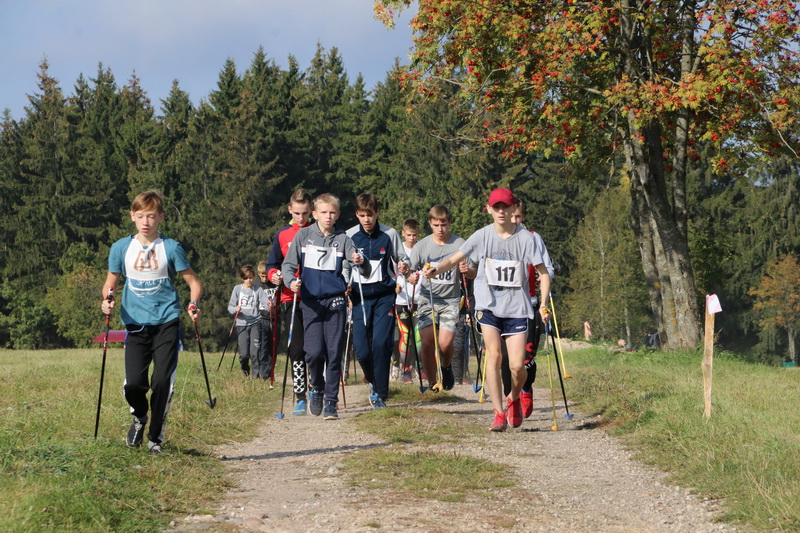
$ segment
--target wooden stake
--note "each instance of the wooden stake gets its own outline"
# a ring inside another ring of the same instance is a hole
[[[704,418],[710,418],[711,414],[712,369],[713,363],[714,335],[714,315],[709,310],[708,302],[706,302],[705,319],[704,353],[701,367],[702,367],[704,386],[704,399],[705,403]]]

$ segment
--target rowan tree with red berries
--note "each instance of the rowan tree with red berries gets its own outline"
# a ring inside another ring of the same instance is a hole
[[[669,348],[692,347],[701,341],[700,319],[688,246],[687,169],[701,144],[711,149],[716,172],[736,171],[755,158],[766,158],[781,153],[799,157],[798,117],[800,113],[799,8],[789,0],[616,0],[566,0],[551,2],[522,0],[379,0],[375,3],[376,15],[391,26],[395,11],[417,4],[417,12],[411,23],[416,42],[404,83],[421,93],[434,98],[443,79],[455,82],[473,120],[465,138],[479,131],[482,143],[502,143],[509,155],[517,153],[563,154],[570,162],[596,164],[622,159],[631,182],[632,216],[651,302],[663,340]]]

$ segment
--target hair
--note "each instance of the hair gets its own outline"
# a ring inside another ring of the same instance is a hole
[[[133,212],[142,211],[151,211],[163,214],[164,212],[163,207],[164,197],[158,190],[148,190],[137,195],[132,202],[131,209]]]
[[[446,219],[449,223],[453,222],[452,216],[449,210],[445,206],[439,205],[434,205],[429,212],[429,220],[437,219],[438,220]]]
[[[360,211],[364,211],[376,213],[379,211],[380,207],[379,202],[377,198],[374,194],[370,193],[362,193],[356,197],[355,204],[355,208],[356,212]]]
[[[514,206],[515,208],[520,210],[520,212],[524,217],[525,213],[525,208],[524,204],[521,199],[517,198],[515,198]]]
[[[290,198],[289,207],[294,203],[312,205],[312,197],[310,193],[304,188],[300,188],[295,191]]]
[[[322,203],[326,203],[334,206],[337,211],[340,209],[340,202],[339,198],[332,194],[328,193],[324,193],[317,196],[313,201],[313,206],[316,211],[318,205]]]
[[[260,261],[257,266],[257,270],[259,274],[266,274],[268,269],[267,266],[267,262],[265,261]]]
[[[245,280],[251,278],[255,278],[255,274],[252,265],[243,265],[239,270],[239,274],[242,280]]]
[[[412,218],[408,218],[403,221],[402,228],[405,232],[405,230],[411,231],[415,231],[419,232],[419,223],[416,219]]]

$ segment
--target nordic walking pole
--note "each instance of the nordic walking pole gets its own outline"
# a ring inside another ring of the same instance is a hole
[[[483,363],[483,369],[481,377],[481,384],[480,389],[479,403],[485,403],[485,387],[486,369],[488,357],[484,356]],[[480,371],[480,366],[479,369]]]
[[[564,418],[568,419],[572,419],[574,415],[570,414],[565,390],[564,382],[562,376],[561,367],[559,362],[558,351],[556,348],[554,332],[549,323],[545,324],[546,331],[546,335],[549,333],[553,342],[553,346],[555,353],[555,360],[557,369],[564,402],[566,412]]]
[[[550,347],[549,338],[545,335],[546,343],[546,353],[548,365],[548,370],[551,393],[551,401],[553,412],[553,417],[554,423],[552,427],[551,425],[551,430],[558,431],[558,426],[556,414],[555,395],[553,384]]]
[[[436,366],[436,383],[430,388],[435,392],[440,392],[443,390],[441,369],[440,358],[437,329],[436,324],[436,319],[432,288],[432,283],[429,287],[429,296],[431,308],[431,314],[434,343],[434,351]],[[426,263],[426,269],[430,269],[430,263]]]
[[[348,305],[348,318],[346,340],[344,348],[344,362],[342,370],[340,374],[340,383],[341,387],[344,406],[345,410],[347,408],[346,399],[345,384],[345,376],[346,370],[349,364],[348,351],[350,340],[352,326],[351,325],[351,310]]]
[[[110,313],[105,315],[105,332],[103,346],[103,350],[99,394],[98,399],[94,437],[96,439],[98,434],[103,388],[106,359],[109,331],[110,317]],[[106,300],[109,303],[113,301],[114,297],[114,288],[110,286]]]
[[[297,300],[297,296],[299,291],[299,287],[297,287],[298,290],[294,292],[293,298],[292,313],[290,319],[290,323],[288,335],[286,360],[282,388],[280,412],[275,415],[278,420],[282,420],[284,417],[284,402],[286,389],[287,377],[289,370],[289,348],[291,345],[292,336],[295,319],[295,315]],[[298,271],[295,277],[298,286],[301,282]]]
[[[421,345],[421,340],[417,323],[414,319],[415,314],[414,305],[415,300],[416,284],[412,285],[411,299],[409,303],[409,312],[411,316],[411,327],[409,331],[409,340],[414,342],[409,342],[409,345],[413,344],[415,361],[416,365],[420,392],[423,393],[427,390],[427,387],[423,385],[422,378],[422,370],[419,355],[419,348],[418,341]],[[411,339],[411,330],[413,330],[413,339]]]
[[[233,332],[235,328],[237,318],[238,318],[239,311],[236,311],[235,316],[234,314],[233,322],[229,331],[229,334],[227,339],[220,359],[218,363],[217,372],[219,371],[223,360]]]
[[[360,267],[356,267],[358,268],[358,281],[357,279],[358,284],[361,301],[362,309],[362,316],[364,324],[366,330],[367,326],[367,322],[366,315],[364,307],[365,299],[364,301],[363,291],[361,271]]]
[[[216,402],[216,398],[212,398],[211,393],[208,375],[205,362],[197,321],[197,320],[194,316],[193,319],[194,327],[199,350],[205,383],[207,388],[208,398],[206,403],[212,410],[215,406]],[[188,309],[191,314],[193,310],[196,317],[197,308],[192,304]]]
[[[476,377],[476,383],[473,384],[473,390],[477,393],[482,388],[482,384],[479,388],[477,383],[482,375],[481,372],[481,356],[474,329],[475,325],[475,317],[470,302],[467,282],[466,277],[461,273],[459,273],[464,291],[468,314],[470,319],[471,345],[474,345],[478,367],[478,374]]]
[[[567,379],[573,378],[567,372],[563,357],[563,351],[561,343],[561,338],[559,332],[556,314],[555,308],[552,297],[552,292],[549,292],[549,297],[550,305],[552,309],[553,317],[553,321],[558,341],[558,352],[561,357],[561,366],[563,369],[563,377]],[[554,346],[555,349],[555,343]]]

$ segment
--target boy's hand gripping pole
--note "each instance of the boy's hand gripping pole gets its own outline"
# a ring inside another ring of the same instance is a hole
[[[104,379],[109,331],[110,317],[110,313],[105,315],[105,332],[103,346],[103,351],[101,369],[100,383],[97,407],[95,428],[94,433],[95,440],[98,436],[101,408]],[[114,300],[114,288],[110,287],[106,299],[106,301],[110,303]]]

